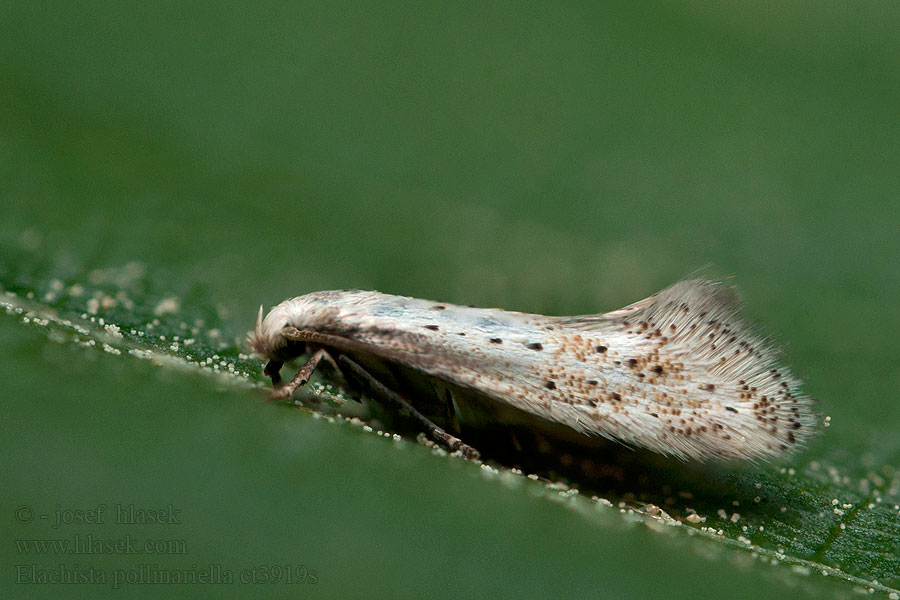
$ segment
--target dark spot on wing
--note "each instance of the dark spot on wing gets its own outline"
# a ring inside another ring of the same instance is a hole
[[[530,343],[525,346],[529,349],[541,351],[543,347],[541,343],[537,342],[532,342],[534,343]]]
[[[489,341],[494,344],[500,344],[502,343],[502,339],[500,338],[491,338]]]
[[[425,327],[425,328],[433,331],[437,331],[439,330],[439,326],[437,325],[431,324],[423,326]]]

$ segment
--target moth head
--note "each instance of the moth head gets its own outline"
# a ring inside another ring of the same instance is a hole
[[[274,307],[264,318],[264,308],[260,305],[255,329],[248,334],[247,339],[248,344],[253,353],[263,360],[279,362],[285,362],[305,353],[305,344],[286,339],[283,334],[284,329],[291,326],[288,311],[283,304]]]

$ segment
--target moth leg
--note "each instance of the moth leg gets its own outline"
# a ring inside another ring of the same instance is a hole
[[[435,387],[435,391],[439,396],[443,394],[444,400],[445,416],[452,430],[456,432],[460,432],[460,426],[456,411],[456,402],[452,392],[449,387],[443,387],[443,393]]]
[[[282,386],[275,388],[270,396],[270,401],[274,401],[283,400],[291,396],[298,388],[307,383],[321,360],[327,356],[325,349],[319,349],[309,358],[290,381]],[[273,384],[276,379],[273,376]]]
[[[274,387],[278,387],[281,383],[280,370],[283,366],[283,362],[274,360],[270,360],[265,366],[263,371],[264,375],[271,378]]]
[[[365,381],[372,390],[394,402],[407,411],[414,418],[424,425],[429,434],[452,451],[459,451],[462,455],[471,460],[477,460],[481,457],[479,452],[459,439],[449,434],[415,409],[408,401],[398,394],[385,386],[361,366],[345,355],[341,355],[339,359],[353,374]]]

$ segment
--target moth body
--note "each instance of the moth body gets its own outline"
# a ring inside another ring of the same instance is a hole
[[[569,317],[553,317],[494,309],[475,308],[367,291],[320,291],[284,301],[262,318],[262,310],[249,344],[268,363],[267,374],[314,347],[336,355],[371,356],[477,394],[587,436],[599,436],[685,459],[763,459],[785,454],[802,445],[817,429],[813,402],[801,393],[798,380],[776,363],[777,350],[750,330],[738,313],[738,298],[733,288],[702,280],[682,281],[642,301],[610,313]]]

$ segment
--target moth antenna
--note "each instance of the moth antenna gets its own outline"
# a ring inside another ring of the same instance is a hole
[[[261,304],[259,308],[256,325],[257,329],[261,328],[262,323],[263,319],[264,308],[262,304]]]

